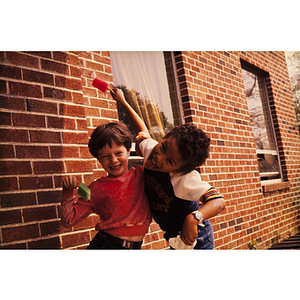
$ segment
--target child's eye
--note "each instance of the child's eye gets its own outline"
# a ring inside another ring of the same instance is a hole
[[[173,165],[171,160],[169,159],[167,160],[168,164],[172,166]]]

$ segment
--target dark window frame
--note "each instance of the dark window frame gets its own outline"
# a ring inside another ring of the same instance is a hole
[[[242,69],[253,73],[260,77],[263,81],[263,87],[265,95],[265,101],[267,101],[266,106],[268,110],[269,120],[271,123],[270,125],[272,129],[272,133],[275,145],[275,149],[278,162],[279,172],[279,178],[275,179],[268,179],[264,174],[260,172],[261,181],[262,185],[270,184],[285,181],[287,181],[287,174],[285,166],[285,161],[282,149],[282,141],[279,129],[278,122],[272,89],[271,81],[269,73],[241,59],[240,61]],[[258,163],[263,154],[268,152],[268,150],[260,150],[262,151],[256,149],[257,153]],[[274,156],[274,150],[272,151],[270,150],[273,154]]]

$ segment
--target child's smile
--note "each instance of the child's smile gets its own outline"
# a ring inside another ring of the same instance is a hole
[[[162,139],[154,148],[150,157],[150,163],[146,166],[156,171],[163,172],[176,172],[184,165],[185,161],[182,160],[181,155],[176,144],[176,139],[172,137],[168,137],[170,138]]]
[[[122,145],[120,146],[112,142],[112,146],[111,148],[107,145],[98,151],[98,159],[104,169],[112,176],[120,176],[124,174],[128,169],[128,158],[130,154],[130,148],[127,152],[127,149]]]

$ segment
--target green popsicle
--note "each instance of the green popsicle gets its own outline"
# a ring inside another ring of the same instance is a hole
[[[78,194],[84,199],[88,201],[89,199],[90,201],[91,196],[91,192],[89,188],[83,183],[80,183],[79,186],[78,190]]]

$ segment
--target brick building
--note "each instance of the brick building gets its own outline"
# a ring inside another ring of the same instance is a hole
[[[170,94],[174,120],[179,123],[192,122],[206,131],[212,140],[210,157],[201,168],[201,178],[214,186],[223,194],[227,204],[226,210],[211,220],[215,236],[215,249],[247,249],[251,239],[256,240],[260,249],[265,249],[299,231],[300,187],[300,139],[292,100],[292,96],[284,52],[186,52],[163,53]],[[108,93],[104,94],[92,86],[92,80],[97,77],[112,83],[118,75],[112,63],[121,68],[120,64],[114,54],[107,51],[89,52],[46,52],[0,52],[1,160],[0,185],[1,189],[0,212],[0,229],[1,249],[84,249],[95,234],[94,226],[98,216],[92,215],[77,225],[68,229],[61,227],[59,215],[61,186],[62,179],[65,174],[74,174],[87,184],[106,173],[88,151],[87,142],[94,128],[100,124],[119,119],[117,105]],[[165,249],[169,248],[158,225],[153,222],[144,240],[143,249]]]

